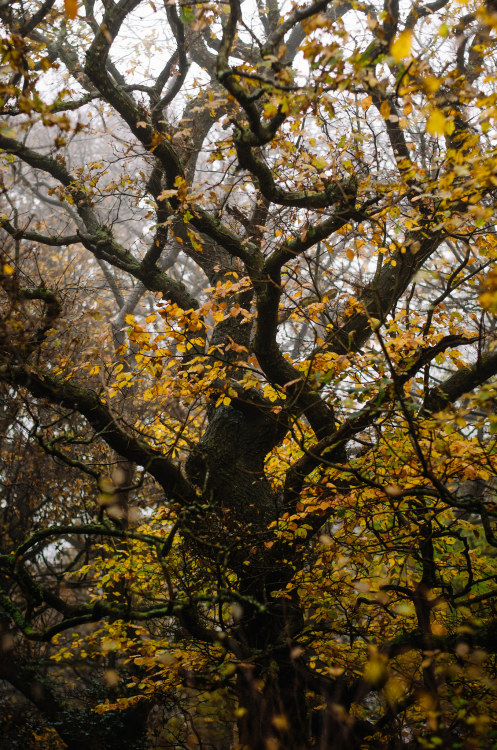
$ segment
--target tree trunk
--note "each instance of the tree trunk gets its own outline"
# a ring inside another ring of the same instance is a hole
[[[278,493],[274,492],[264,472],[264,459],[280,438],[284,429],[277,416],[270,411],[264,403],[250,400],[247,394],[247,402],[235,398],[229,406],[210,407],[209,424],[201,441],[188,460],[186,468],[189,479],[202,489],[204,497],[208,502],[210,517],[197,520],[196,531],[210,541],[216,536],[220,543],[224,542],[231,561],[237,561],[240,567],[247,558],[247,553],[251,546],[261,543],[267,534],[269,524],[278,518],[281,511]],[[217,529],[212,528],[213,519],[217,518]],[[207,546],[205,553],[211,555]]]
[[[262,666],[243,665],[238,670],[237,689],[240,709],[244,712],[238,723],[240,744],[251,750],[302,750],[309,747],[309,719],[307,707],[305,683],[295,669],[290,648],[283,652],[266,657]]]

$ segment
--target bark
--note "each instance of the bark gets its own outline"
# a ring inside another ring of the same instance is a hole
[[[273,490],[264,472],[264,458],[285,431],[285,424],[262,403],[256,403],[248,396],[245,402],[240,398],[233,399],[230,405],[209,408],[209,424],[199,444],[188,460],[186,468],[189,479],[202,489],[205,497],[213,509],[225,520],[229,536],[233,537],[233,525],[238,527],[252,542],[259,541],[263,537],[269,523],[277,519],[280,509],[279,496]],[[246,550],[247,537],[241,541]]]

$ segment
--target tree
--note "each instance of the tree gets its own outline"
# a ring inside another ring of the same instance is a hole
[[[203,747],[256,749],[496,747],[496,430],[496,116],[495,4],[441,0],[428,4],[313,2],[146,3],[141,0],[5,0],[0,3],[2,67],[0,141],[2,171],[1,348],[3,486],[0,597],[2,637],[1,677],[36,707],[33,747]]]

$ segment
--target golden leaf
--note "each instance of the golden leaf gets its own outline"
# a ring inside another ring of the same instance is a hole
[[[440,87],[441,83],[441,80],[431,75],[427,75],[423,80],[423,85],[427,93],[436,93]]]
[[[322,157],[315,157],[312,161],[313,167],[314,165],[316,169],[320,171],[326,168],[327,164],[327,161]]]
[[[389,117],[390,113],[390,106],[388,102],[389,101],[383,101],[380,108],[380,112],[383,118],[386,119]]]
[[[426,127],[427,132],[431,134],[436,136],[440,136],[444,134],[445,130],[446,122],[446,118],[443,112],[438,109],[434,109],[430,114],[427,122]]]
[[[391,55],[397,63],[410,55],[412,44],[412,31],[407,30],[400,33],[398,37],[392,41],[390,48]]]
[[[364,99],[362,99],[360,103],[362,108],[364,112],[371,106],[372,102],[372,96],[369,96]]]
[[[64,0],[64,10],[67,17],[72,20],[76,18],[78,10],[78,0]]]
[[[282,714],[274,716],[272,722],[276,729],[280,730],[285,730],[289,729],[289,724],[288,720],[286,716]]]
[[[376,685],[383,681],[386,673],[385,661],[381,658],[377,656],[373,656],[366,664],[364,670],[364,679],[374,685]]]

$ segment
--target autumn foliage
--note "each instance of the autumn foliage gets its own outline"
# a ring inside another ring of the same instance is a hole
[[[497,748],[497,237],[497,4],[492,0],[436,0],[431,3],[252,0],[189,4],[172,0],[0,0],[0,488],[0,733],[10,749],[212,748],[216,750],[341,750],[386,748]]]

